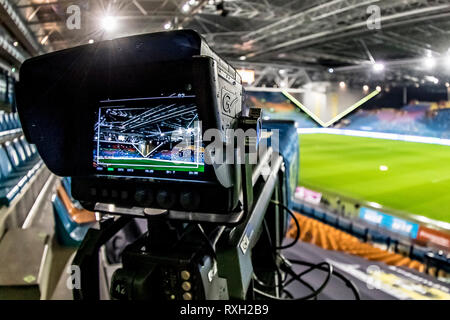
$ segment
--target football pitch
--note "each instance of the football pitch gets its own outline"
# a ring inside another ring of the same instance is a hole
[[[436,220],[450,222],[450,146],[445,146],[379,139],[325,134],[301,134],[300,139],[300,172],[299,179],[300,185],[324,192],[328,191],[352,198],[370,202],[374,202],[393,209],[424,216]]]
[[[185,171],[189,171],[204,172],[204,164],[200,164],[185,162],[175,162],[163,160],[149,159],[132,159],[134,158],[126,159],[111,159],[103,158],[99,160],[103,164],[107,164],[109,168],[141,169],[166,170]]]

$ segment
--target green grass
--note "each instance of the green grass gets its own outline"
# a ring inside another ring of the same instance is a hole
[[[325,134],[306,134],[300,136],[300,184],[318,190],[334,192],[342,195],[361,200],[375,202],[392,209],[425,216],[440,221],[450,222],[450,147],[446,146],[377,139]],[[388,171],[380,171],[380,165],[388,166]]]
[[[152,159],[101,159],[100,163],[110,164],[109,167],[114,168],[123,168],[142,169],[163,170],[186,171],[191,171],[204,172],[204,165],[198,165],[191,163],[181,163],[166,161],[160,161]],[[148,167],[149,164],[153,167]]]

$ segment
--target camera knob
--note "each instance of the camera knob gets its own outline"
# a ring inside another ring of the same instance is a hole
[[[138,189],[135,194],[134,197],[135,201],[139,204],[145,206],[146,206],[150,205],[153,201],[153,195],[150,191],[142,189]]]
[[[185,191],[180,194],[180,203],[183,208],[187,210],[192,211],[198,209],[199,204],[200,202],[200,198],[198,194],[194,192],[190,191]]]
[[[175,196],[173,193],[169,192],[166,190],[160,190],[157,194],[156,201],[157,199],[157,202],[162,208],[167,209],[172,208],[175,203]]]

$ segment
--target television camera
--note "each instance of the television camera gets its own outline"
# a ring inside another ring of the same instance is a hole
[[[258,109],[246,110],[240,75],[213,51],[195,31],[180,30],[133,36],[76,47],[28,59],[21,67],[17,95],[18,110],[27,140],[35,144],[45,164],[55,175],[71,177],[72,194],[85,208],[99,213],[98,225],[89,230],[72,264],[80,267],[81,287],[73,289],[75,299],[98,299],[103,297],[101,287],[106,285],[113,299],[162,299],[185,300],[212,299],[255,299],[255,289],[263,282],[270,285],[270,293],[280,297],[281,275],[278,271],[280,262],[275,252],[280,246],[286,232],[291,195],[296,184],[298,160],[298,143],[295,127],[290,122],[262,122]],[[112,274],[111,284],[104,284],[99,274],[99,251],[115,235],[137,219],[145,219],[149,229],[121,251],[121,267]]]

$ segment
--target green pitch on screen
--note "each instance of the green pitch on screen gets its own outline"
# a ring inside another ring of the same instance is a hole
[[[167,161],[162,161],[147,159],[149,160],[137,159],[101,159],[100,163],[109,164],[108,167],[112,168],[139,169],[161,170],[184,171],[189,171],[204,172],[204,164],[199,165],[192,163],[178,163]],[[147,165],[151,165],[151,167],[145,166]],[[138,166],[142,164],[142,167]]]
[[[300,184],[318,190],[335,192],[345,196],[367,201],[376,202],[386,207],[428,217],[440,221],[450,222],[450,147],[446,146],[378,139],[325,134],[305,134],[300,136]]]

